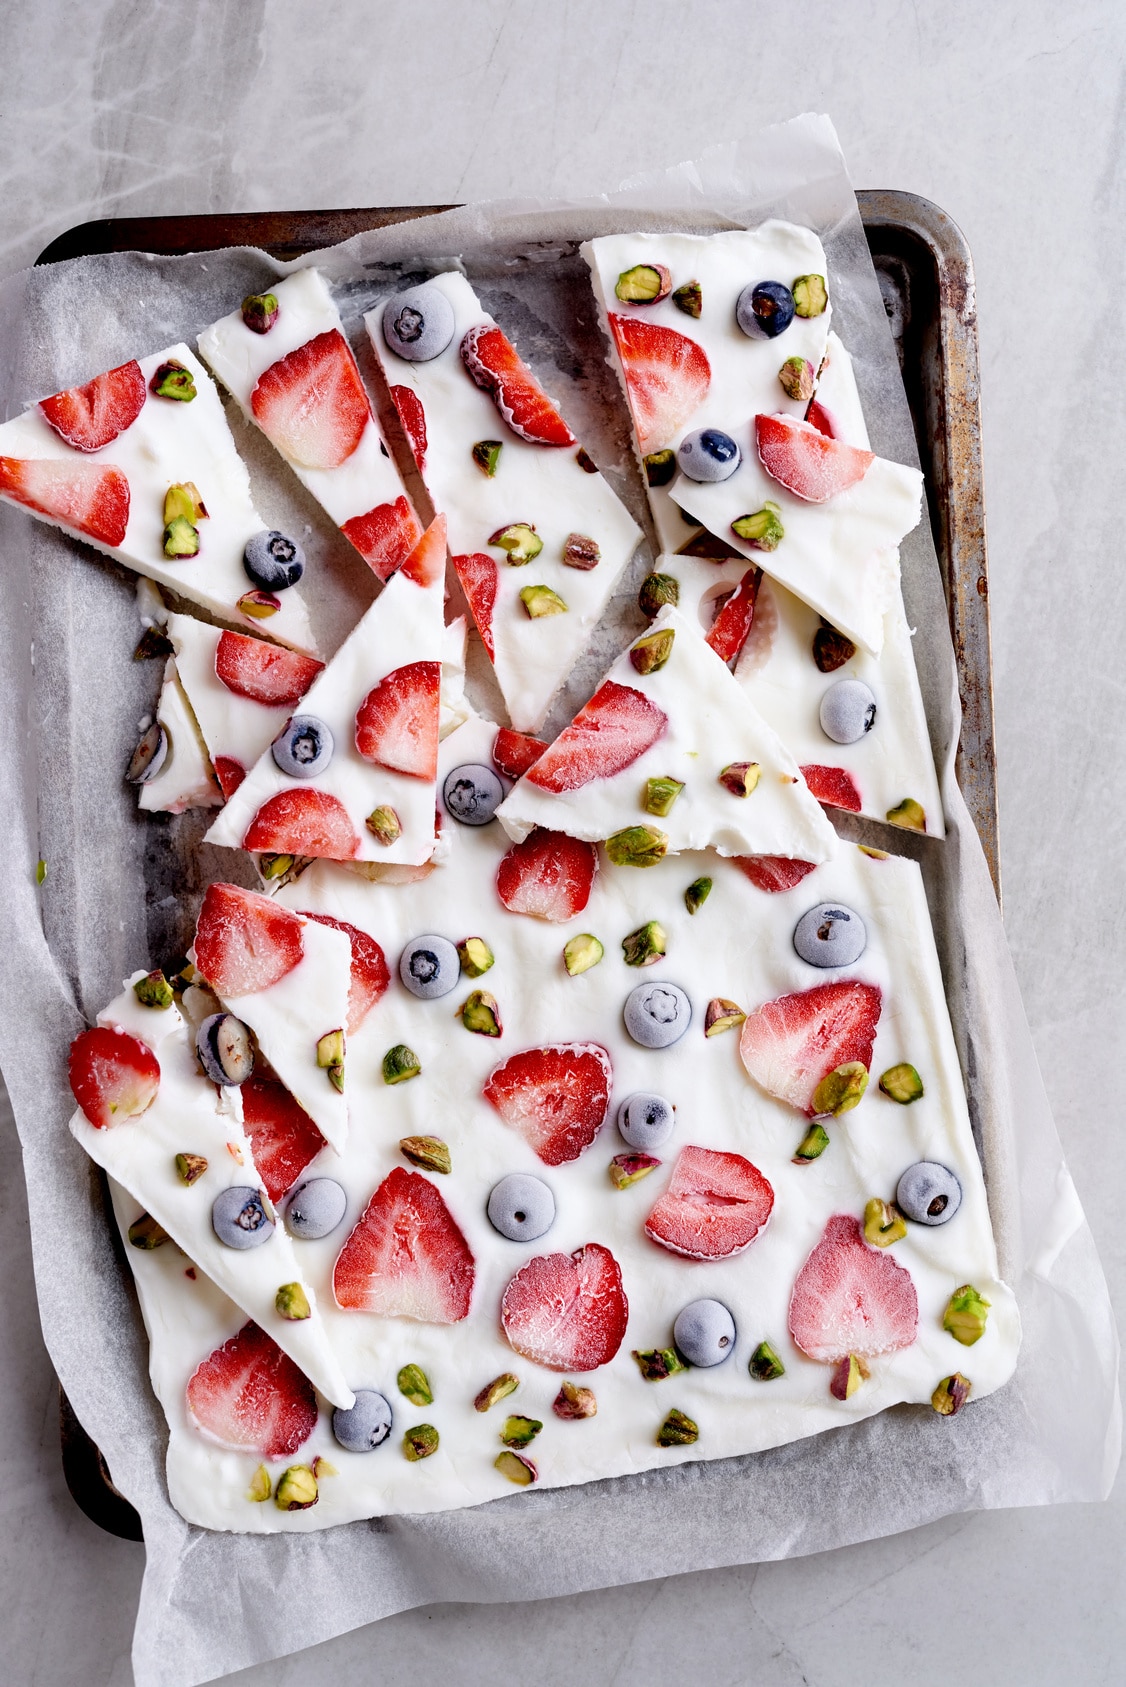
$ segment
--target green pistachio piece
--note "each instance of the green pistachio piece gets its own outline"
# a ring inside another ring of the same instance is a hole
[[[863,844],[858,844],[857,846],[860,852],[875,860],[886,860],[890,858],[889,852],[885,851]]]
[[[526,1486],[533,1484],[538,1480],[538,1470],[533,1460],[526,1456],[510,1450],[505,1450],[494,1461],[495,1468],[510,1481],[517,1485]]]
[[[777,1379],[785,1374],[785,1368],[780,1358],[770,1344],[764,1340],[758,1344],[751,1356],[748,1365],[749,1373],[753,1379],[764,1382]]]
[[[479,937],[469,937],[456,946],[462,970],[470,978],[480,977],[494,965],[495,957],[485,940]]]
[[[274,325],[279,313],[279,304],[275,294],[267,293],[247,295],[242,301],[241,312],[245,325],[254,332],[264,334]]]
[[[814,317],[823,313],[828,306],[828,296],[825,278],[817,274],[808,274],[797,277],[793,282],[791,289],[794,300],[795,313],[801,317]]]
[[[163,507],[163,520],[167,526],[179,518],[193,525],[199,521],[207,518],[207,510],[194,483],[188,482],[170,485],[165,495]]]
[[[149,1214],[144,1213],[130,1226],[127,1233],[130,1244],[137,1248],[147,1251],[151,1251],[163,1245],[170,1240],[168,1233]]]
[[[576,1421],[597,1415],[597,1402],[594,1392],[590,1389],[564,1381],[553,1403],[552,1409],[556,1416],[566,1421]]]
[[[830,1394],[841,1402],[851,1398],[870,1374],[867,1365],[860,1355],[849,1353],[834,1366],[830,1382]]]
[[[548,586],[540,584],[523,588],[519,595],[526,613],[530,618],[534,619],[568,612],[568,606],[561,596]]]
[[[967,1284],[956,1289],[950,1298],[943,1316],[943,1329],[962,1345],[971,1346],[984,1334],[990,1302],[984,1299],[974,1287]]]
[[[710,1038],[736,1028],[743,1024],[748,1016],[730,999],[716,997],[709,1001],[705,1017],[705,1035]]]
[[[670,484],[675,477],[677,470],[675,453],[672,449],[666,448],[646,455],[643,460],[648,487],[664,486]]]
[[[237,607],[244,615],[257,620],[269,619],[281,609],[281,600],[273,594],[260,590],[251,590],[237,600]]]
[[[198,396],[192,373],[178,361],[170,360],[158,366],[149,383],[150,390],[158,397],[185,402],[189,402]]]
[[[647,780],[643,806],[647,812],[659,817],[667,817],[684,787],[684,783],[668,777],[652,777]]]
[[[719,783],[732,794],[738,797],[745,797],[752,793],[758,785],[761,774],[761,765],[756,762],[740,762],[729,764],[723,768],[718,776]]]
[[[647,675],[660,671],[667,663],[671,655],[675,638],[675,631],[671,627],[662,629],[644,636],[632,647],[629,653],[631,664],[640,675]]]
[[[615,289],[616,297],[623,302],[641,304],[655,303],[667,297],[671,291],[671,274],[667,267],[659,264],[637,264],[619,274]]]
[[[280,1510],[287,1511],[307,1509],[316,1504],[319,1496],[317,1479],[309,1465],[295,1465],[288,1468],[279,1480],[275,1495],[275,1503]]]
[[[412,1403],[419,1407],[426,1406],[433,1403],[433,1394],[427,1376],[417,1364],[411,1363],[402,1367],[397,1374],[397,1385],[401,1393]]]
[[[816,1115],[835,1117],[856,1107],[866,1091],[868,1083],[868,1072],[862,1063],[853,1061],[845,1063],[825,1076],[814,1091],[812,1103]]]
[[[439,1138],[431,1136],[408,1136],[399,1141],[400,1152],[413,1164],[440,1174],[450,1174],[452,1162],[448,1145]]]
[[[479,1413],[484,1413],[501,1400],[513,1393],[519,1386],[519,1379],[512,1373],[502,1373],[480,1391],[474,1399],[474,1408]]]
[[[925,832],[926,828],[926,818],[924,808],[914,799],[908,797],[887,812],[885,817],[889,823],[902,828]]]
[[[617,1155],[610,1161],[609,1176],[616,1189],[624,1189],[641,1180],[661,1164],[661,1160],[643,1153],[631,1152]]]
[[[391,1085],[398,1084],[420,1075],[421,1066],[417,1056],[406,1044],[392,1046],[383,1057],[382,1068],[384,1083]]]
[[[191,557],[197,555],[200,549],[200,538],[197,528],[185,517],[177,516],[165,526],[163,534],[163,551],[165,556],[169,558]]]
[[[523,566],[539,555],[543,548],[543,543],[532,524],[523,522],[516,522],[496,530],[487,541],[489,545],[498,547],[505,551],[508,563],[514,566]]]
[[[798,355],[785,360],[779,371],[779,381],[787,396],[796,401],[807,403],[812,398],[815,386],[815,369],[810,361]]]
[[[598,938],[591,933],[577,935],[568,941],[563,950],[563,957],[566,970],[571,977],[577,976],[589,970],[600,962],[604,955],[604,947]]]
[[[653,619],[665,605],[670,604],[675,607],[679,601],[679,582],[675,576],[654,572],[647,575],[639,591],[638,604],[643,614],[649,619]]]
[[[613,864],[640,867],[647,867],[657,864],[666,854],[668,847],[668,836],[653,827],[645,825],[636,825],[620,830],[605,840],[605,847],[608,858]]]
[[[272,1493],[272,1480],[265,1464],[259,1464],[251,1480],[247,1493],[247,1497],[251,1502],[260,1503],[268,1500]]]
[[[702,877],[692,882],[686,890],[684,896],[685,904],[690,915],[694,915],[708,898],[713,887],[713,880],[709,877]]]
[[[394,808],[389,805],[380,805],[375,808],[365,821],[367,828],[381,845],[388,847],[400,837],[402,832],[401,821]]]
[[[809,1163],[820,1157],[829,1144],[829,1137],[822,1125],[815,1122],[809,1128],[792,1158],[792,1163],[800,1165]]]
[[[500,1037],[503,1030],[497,1000],[490,992],[478,990],[470,994],[457,1013],[466,1029],[474,1033],[492,1037]]]
[[[311,1309],[306,1292],[299,1282],[290,1282],[281,1286],[278,1290],[275,1299],[275,1309],[281,1318],[291,1321],[302,1321],[311,1317]]]
[[[882,1074],[879,1080],[879,1089],[891,1099],[903,1105],[909,1104],[921,1098],[924,1093],[924,1088],[919,1074],[912,1064],[900,1063],[890,1068]]]
[[[134,995],[141,1005],[156,1009],[167,1009],[174,1002],[174,991],[161,970],[155,970],[139,980],[133,986]]]
[[[784,528],[780,519],[780,506],[768,500],[760,510],[736,518],[731,524],[732,531],[746,543],[759,551],[773,552],[784,537]]]
[[[683,313],[695,319],[699,319],[702,311],[702,291],[699,281],[692,280],[675,289],[672,295],[672,302]]]
[[[856,646],[822,617],[812,644],[812,653],[817,668],[823,673],[835,672],[856,655]]]
[[[316,1046],[317,1067],[324,1069],[343,1064],[345,1048],[344,1033],[342,1029],[337,1029],[325,1034],[318,1039]]]
[[[198,1181],[208,1169],[208,1161],[204,1156],[193,1153],[177,1153],[174,1160],[177,1175],[184,1185],[189,1187]]]
[[[947,1416],[955,1415],[964,1405],[969,1397],[972,1387],[971,1381],[958,1371],[941,1381],[931,1397],[932,1408],[940,1415]]]
[[[520,1449],[530,1444],[543,1428],[543,1422],[521,1415],[509,1415],[499,1435],[504,1444],[515,1449]]]
[[[697,1423],[674,1407],[669,1413],[659,1430],[657,1436],[657,1444],[662,1447],[693,1444],[700,1438]]]
[[[894,1205],[875,1196],[866,1201],[863,1226],[865,1239],[872,1245],[885,1248],[907,1235],[907,1225],[902,1215]]]
[[[322,1456],[318,1455],[313,1459],[311,1468],[315,1477],[318,1481],[325,1477],[335,1476],[339,1474],[338,1469]]]
[[[600,548],[593,538],[573,531],[568,536],[563,546],[562,559],[566,566],[582,571],[592,571],[601,560]]]
[[[431,1455],[437,1450],[439,1443],[439,1434],[435,1427],[426,1423],[405,1431],[402,1442],[404,1455],[410,1462],[416,1462]]]
[[[45,859],[41,858],[37,861],[35,876],[37,886],[41,886],[45,881],[47,874],[47,863]]]
[[[486,476],[490,478],[495,477],[502,448],[502,442],[497,440],[482,440],[473,444],[471,452],[472,459]]]
[[[625,964],[635,967],[646,967],[663,958],[667,952],[667,934],[658,921],[649,921],[643,926],[630,933],[621,943]]]
[[[142,661],[158,658],[165,658],[173,653],[173,645],[159,626],[148,626],[144,630],[133,654],[133,661]]]
[[[258,865],[259,871],[264,879],[268,881],[283,878],[292,868],[296,859],[293,855],[285,854],[264,854],[259,857]]]
[[[650,1382],[663,1380],[669,1376],[687,1371],[689,1367],[682,1361],[675,1349],[671,1347],[663,1350],[633,1350],[632,1355],[637,1364],[643,1378]]]

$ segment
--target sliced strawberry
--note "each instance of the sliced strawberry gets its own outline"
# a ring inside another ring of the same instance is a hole
[[[857,981],[841,980],[787,995],[767,1003],[747,1017],[741,1033],[740,1054],[747,1071],[764,1090],[813,1117],[812,1097],[822,1079],[841,1065],[857,1061],[870,1068],[873,1044],[882,1006],[881,988]]]
[[[446,519],[444,515],[438,515],[425,531],[400,570],[405,577],[421,587],[426,588],[435,585],[444,578],[446,558]]]
[[[771,893],[782,892],[794,887],[815,869],[815,864],[794,858],[768,855],[733,857],[732,861],[758,889]]]
[[[425,465],[425,456],[428,444],[425,413],[421,400],[413,388],[403,385],[394,385],[389,389],[408,440],[418,469],[422,471]]]
[[[532,443],[561,447],[575,444],[574,437],[564,420],[499,327],[482,324],[469,330],[462,339],[460,350],[465,367],[476,384],[491,395],[503,419],[518,436]]]
[[[816,427],[788,416],[759,414],[755,418],[756,443],[760,460],[769,474],[794,495],[808,502],[823,503],[861,481],[875,459],[874,454],[825,435]]]
[[[251,394],[251,407],[256,421],[273,444],[291,461],[305,468],[325,470],[339,467],[355,452],[370,416],[369,402],[352,353],[342,333],[334,327],[296,348],[264,371]]]
[[[536,828],[524,839],[510,848],[499,864],[496,883],[500,900],[509,911],[525,914],[554,923],[566,922],[586,908],[598,865],[597,850],[593,844],[552,830]]]
[[[229,799],[239,787],[246,776],[246,770],[242,763],[233,757],[225,755],[216,755],[213,764],[224,798]]]
[[[258,809],[245,835],[242,846],[248,850],[309,856],[344,861],[355,859],[361,844],[344,805],[334,795],[312,788],[293,788],[277,793]]]
[[[309,657],[253,637],[225,630],[217,645],[214,665],[216,676],[227,689],[239,696],[268,707],[293,707],[299,702],[325,665]]]
[[[805,420],[826,438],[835,439],[839,437],[839,428],[832,413],[815,398],[810,400]]]
[[[392,670],[365,696],[356,713],[355,742],[359,754],[376,764],[420,779],[433,780],[436,776],[439,735],[441,664],[436,661],[420,661]]]
[[[706,353],[694,340],[675,330],[643,320],[612,313],[608,317],[623,370],[628,397],[642,454],[667,445],[705,400],[710,386],[711,370]]]
[[[762,577],[762,569],[752,568],[746,572],[735,591],[724,603],[717,615],[707,636],[707,643],[726,664],[740,653],[752,628],[759,585]]]
[[[77,450],[91,452],[100,449],[114,440],[136,420],[146,400],[147,386],[138,363],[132,360],[100,375],[84,385],[66,390],[41,401],[38,408],[49,425],[63,440]]]
[[[356,1031],[368,1013],[388,988],[390,977],[383,950],[371,935],[351,923],[322,914],[304,911],[305,917],[345,933],[351,941],[352,952],[347,1029],[349,1036]]]
[[[253,1322],[248,1322],[237,1334],[210,1354],[196,1369],[186,1385],[187,1408],[200,1429],[211,1439],[236,1451],[253,1450],[270,1459],[289,1457],[309,1438],[319,1418],[314,1386],[274,1341]]]
[[[197,922],[194,945],[196,967],[219,997],[237,997],[266,990],[289,974],[303,959],[304,947],[301,919],[270,898],[232,884],[214,883],[207,888]]]
[[[837,766],[818,764],[808,764],[801,767],[800,771],[812,795],[821,803],[854,812],[860,812],[862,805],[861,794],[849,772]]]
[[[668,717],[649,697],[631,687],[607,679],[567,727],[536,762],[527,775],[529,783],[556,794],[578,789],[594,780],[613,777],[631,766],[662,737],[668,726]]]
[[[529,1049],[513,1055],[492,1070],[482,1092],[506,1124],[520,1133],[546,1165],[560,1165],[575,1159],[593,1142],[606,1117],[613,1075],[610,1059],[605,1049],[595,1043],[572,1043]]]
[[[125,474],[119,468],[72,460],[0,458],[0,494],[14,500],[50,519],[77,531],[102,544],[117,548],[125,540],[130,504],[130,488]]]
[[[271,1200],[278,1202],[325,1145],[325,1140],[314,1122],[283,1085],[275,1080],[252,1077],[242,1083],[239,1092],[243,1109],[244,1127],[249,1138],[255,1165]]]
[[[832,1364],[850,1355],[873,1356],[905,1348],[915,1341],[918,1328],[918,1305],[915,1287],[909,1272],[891,1257],[890,1252],[870,1247],[864,1240],[860,1222],[852,1215],[836,1214],[829,1219],[823,1234],[799,1272],[790,1298],[789,1331],[798,1347],[813,1359]]]
[[[688,1145],[681,1150],[667,1190],[656,1203],[644,1224],[647,1236],[670,1251],[693,1259],[722,1259],[743,1251],[754,1241],[769,1220],[775,1200],[771,1184],[751,1162],[740,1155]]]
[[[512,780],[517,780],[531,768],[548,747],[547,743],[509,728],[500,728],[497,733],[492,750],[492,759],[499,772]]]
[[[395,1167],[374,1192],[365,1211],[340,1252],[333,1270],[333,1291],[339,1307],[439,1324],[452,1324],[468,1316],[475,1275],[474,1258],[463,1235],[434,1184],[419,1173]]]
[[[523,1357],[554,1371],[588,1372],[611,1361],[623,1343],[628,1317],[628,1304],[618,1263],[607,1247],[590,1242],[570,1255],[561,1253],[531,1258],[509,1282],[502,1297],[501,1324],[511,1347]]]
[[[498,588],[498,568],[494,559],[483,552],[452,557],[452,562],[484,646],[491,660],[496,660],[492,628],[492,619]]]
[[[341,530],[357,551],[362,555],[379,579],[385,581],[407,561],[422,535],[422,528],[407,498],[402,495],[392,502],[379,504],[364,514],[352,518],[342,524]]]
[[[122,1029],[98,1026],[80,1033],[71,1044],[68,1065],[69,1081],[76,1100],[89,1122],[98,1129],[142,1115],[155,1099],[160,1085],[160,1066],[149,1046]]]

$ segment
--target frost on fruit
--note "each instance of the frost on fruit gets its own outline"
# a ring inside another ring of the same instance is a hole
[[[894,1205],[874,1196],[866,1202],[864,1213],[863,1230],[865,1239],[869,1244],[883,1248],[891,1245],[907,1235],[907,1225],[902,1215]]]
[[[945,1416],[952,1416],[959,1412],[968,1399],[972,1389],[972,1383],[961,1372],[956,1372],[941,1381],[931,1397],[931,1404],[936,1413]]]
[[[851,1061],[843,1064],[825,1076],[813,1091],[812,1104],[814,1115],[835,1117],[856,1107],[866,1091],[868,1083],[868,1071],[861,1061]]]
[[[662,1447],[693,1444],[699,1439],[699,1430],[697,1424],[685,1414],[674,1407],[669,1413],[659,1430],[657,1436],[657,1444]]]
[[[568,941],[563,950],[565,968],[570,976],[577,976],[589,970],[603,959],[604,949],[600,940],[591,933],[577,935]]]
[[[433,1403],[433,1395],[426,1373],[416,1364],[411,1363],[402,1367],[397,1374],[397,1385],[401,1393],[413,1404],[422,1407]]]
[[[640,968],[651,965],[664,958],[667,951],[667,936],[663,927],[656,921],[650,921],[628,935],[622,942],[623,957],[627,965]]]
[[[412,1136],[401,1139],[399,1144],[400,1152],[413,1164],[423,1169],[442,1174],[450,1174],[452,1165],[450,1152],[447,1144],[439,1138],[431,1136]]]
[[[768,500],[760,510],[736,518],[731,524],[732,531],[754,549],[766,552],[774,552],[784,537],[785,530],[780,518],[780,506]]]
[[[531,620],[568,612],[568,605],[556,592],[547,586],[542,584],[522,588],[519,595],[526,614]]]
[[[293,1465],[285,1471],[279,1481],[275,1495],[275,1503],[280,1510],[289,1511],[308,1509],[317,1503],[319,1496],[317,1479],[309,1465]]]
[[[655,828],[643,824],[622,829],[605,840],[605,847],[608,858],[614,865],[631,866],[642,868],[655,865],[664,858],[668,848],[668,836]]]
[[[955,1290],[946,1307],[943,1318],[943,1329],[962,1345],[971,1346],[984,1334],[991,1304],[971,1285],[966,1284]]]
[[[631,665],[640,675],[649,675],[659,671],[666,665],[671,655],[675,638],[675,629],[664,628],[656,632],[645,635],[634,644],[629,653]]]
[[[408,1461],[416,1462],[432,1455],[439,1447],[439,1433],[433,1425],[423,1424],[406,1431],[403,1437],[403,1452]]]
[[[390,1048],[383,1057],[382,1068],[384,1082],[389,1085],[401,1083],[419,1075],[421,1071],[421,1066],[417,1056],[407,1045],[401,1044]]]
[[[910,1063],[901,1063],[884,1071],[879,1080],[879,1089],[892,1100],[904,1105],[909,1104],[923,1097],[924,1089],[919,1073]]]
[[[519,1386],[519,1379],[511,1372],[501,1374],[479,1391],[474,1401],[474,1408],[479,1413],[487,1412],[491,1407],[514,1392]]]

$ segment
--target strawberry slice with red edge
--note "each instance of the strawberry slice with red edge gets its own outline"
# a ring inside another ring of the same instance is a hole
[[[710,387],[711,371],[706,353],[694,340],[676,330],[636,318],[610,313],[608,318],[622,366],[627,393],[642,454],[667,445],[704,402]]]
[[[125,540],[130,504],[130,490],[127,478],[120,468],[72,460],[0,458],[0,493],[45,517],[74,530],[99,543],[118,548]]]
[[[763,1005],[748,1016],[741,1031],[740,1054],[747,1072],[765,1091],[813,1117],[813,1095],[822,1079],[844,1064],[858,1062],[869,1070],[882,1004],[880,987],[857,981],[840,980],[783,996]]]
[[[97,376],[86,384],[66,390],[40,401],[38,408],[50,427],[68,444],[79,451],[93,452],[112,442],[136,420],[147,398],[146,383],[138,363],[131,361]]]
[[[380,580],[385,581],[405,563],[422,535],[422,528],[407,498],[401,495],[392,502],[381,503],[362,515],[351,518],[342,524],[341,531],[369,565]]]
[[[340,330],[333,328],[316,336],[271,365],[261,374],[251,394],[251,410],[262,431],[289,460],[308,469],[327,470],[339,467],[355,452],[370,417],[370,405],[351,351]]]
[[[861,794],[850,773],[841,767],[822,764],[809,764],[801,766],[800,771],[812,795],[823,804],[840,808],[852,812],[860,812],[862,805]]]
[[[810,400],[805,419],[810,425],[827,438],[834,439],[840,437],[839,427],[831,411],[830,411],[815,398]]]
[[[645,1221],[645,1232],[652,1240],[672,1252],[693,1259],[723,1259],[743,1251],[753,1243],[770,1218],[774,1202],[774,1188],[756,1166],[741,1155],[689,1145],[681,1150],[669,1184]]]
[[[585,909],[598,868],[597,850],[593,844],[550,829],[536,828],[523,840],[511,846],[499,864],[496,883],[500,900],[509,911],[524,914],[553,923],[564,923]]]
[[[217,678],[232,693],[268,707],[293,707],[299,702],[325,665],[312,658],[253,637],[224,630],[216,648],[214,667]]]
[[[425,412],[420,398],[413,388],[403,385],[392,385],[390,392],[417,466],[421,473],[424,468],[428,443]]]
[[[300,855],[344,861],[355,859],[360,847],[360,840],[344,805],[332,794],[313,788],[293,788],[277,793],[258,809],[243,838],[243,848],[254,851]]]
[[[263,991],[280,981],[299,964],[305,954],[301,918],[268,897],[222,881],[207,887],[197,923],[194,944],[194,964],[218,996],[238,997]]]
[[[401,1317],[427,1323],[450,1324],[464,1319],[469,1313],[475,1274],[474,1256],[436,1186],[419,1173],[395,1167],[374,1192],[365,1211],[338,1255],[333,1272],[333,1290],[338,1306],[386,1317]]]
[[[191,1417],[207,1437],[234,1451],[255,1451],[269,1459],[289,1457],[309,1438],[318,1421],[318,1411],[314,1387],[298,1367],[253,1321],[201,1362],[186,1384],[186,1402]]]
[[[918,1333],[918,1300],[911,1274],[885,1251],[867,1245],[860,1222],[852,1215],[836,1214],[829,1219],[823,1234],[798,1273],[791,1296],[788,1321],[790,1333],[797,1346],[812,1359],[833,1364],[852,1354],[874,1356],[909,1347]]]
[[[141,1116],[154,1101],[160,1085],[160,1068],[156,1056],[148,1046],[121,1028],[98,1026],[80,1033],[71,1044],[68,1065],[69,1080],[75,1099],[91,1125],[99,1129]]]
[[[441,664],[435,661],[420,661],[392,670],[365,696],[356,713],[355,742],[359,754],[373,763],[419,779],[432,780],[436,777],[439,736]]]
[[[718,612],[706,639],[707,643],[724,663],[729,663],[742,651],[753,625],[757,595],[762,576],[762,569],[752,568],[746,572],[735,591],[727,598]]]
[[[669,717],[650,698],[633,688],[607,679],[538,760],[526,776],[530,784],[556,794],[578,789],[597,779],[611,778],[630,767],[665,734]]]
[[[509,728],[499,728],[492,749],[492,759],[499,772],[510,779],[518,780],[534,765],[548,748],[548,744],[532,736],[526,735]]]
[[[446,558],[446,517],[440,514],[431,522],[402,566],[401,571],[404,576],[424,589],[435,585],[444,578]]]
[[[769,855],[754,855],[731,858],[734,865],[759,889],[769,893],[779,893],[795,887],[811,872],[815,870],[815,864],[795,858]]]
[[[629,1308],[618,1263],[607,1247],[590,1242],[570,1255],[561,1253],[531,1258],[512,1278],[504,1291],[501,1307],[501,1324],[510,1346],[523,1357],[554,1371],[589,1372],[613,1360],[625,1336]]]
[[[246,770],[242,763],[235,758],[227,755],[215,755],[213,763],[215,772],[225,799],[229,799],[239,787],[246,776]]]
[[[344,933],[350,939],[352,952],[347,1024],[347,1034],[352,1035],[388,988],[390,977],[384,953],[380,945],[369,933],[350,923],[324,914],[303,911],[305,917]]]
[[[255,1165],[271,1201],[278,1202],[325,1145],[325,1139],[311,1118],[279,1081],[251,1076],[240,1087],[244,1127],[250,1142]]]
[[[519,437],[531,443],[559,447],[576,444],[575,438],[556,408],[500,328],[482,323],[466,332],[459,347],[462,361],[477,386],[490,394],[505,422]]]
[[[577,1158],[594,1140],[606,1118],[613,1076],[611,1061],[606,1049],[595,1043],[572,1043],[528,1049],[511,1056],[492,1070],[482,1092],[508,1126],[520,1133],[546,1165],[562,1165]]]
[[[494,559],[485,553],[473,553],[452,557],[452,563],[464,593],[482,642],[491,660],[495,661],[495,651],[492,627],[492,620],[498,589],[498,568]]]
[[[874,454],[828,436],[809,423],[788,416],[758,414],[755,418],[755,436],[759,458],[767,473],[793,494],[807,502],[824,503],[861,481],[875,460]]]

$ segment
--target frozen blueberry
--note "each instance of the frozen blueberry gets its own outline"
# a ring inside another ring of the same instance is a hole
[[[532,1241],[542,1236],[550,1229],[555,1217],[555,1201],[551,1188],[538,1177],[526,1174],[510,1174],[499,1181],[492,1189],[487,1204],[487,1214],[490,1222],[500,1234],[514,1241]]]
[[[323,1238],[337,1228],[344,1218],[347,1204],[346,1192],[340,1184],[329,1178],[313,1178],[299,1184],[290,1196],[285,1209],[285,1226],[294,1238],[313,1240]]]
[[[293,716],[272,744],[273,759],[283,773],[298,779],[311,779],[323,772],[331,762],[334,751],[334,740],[329,727],[317,717],[297,714]]]
[[[263,1205],[260,1189],[245,1186],[232,1186],[222,1191],[212,1204],[212,1223],[215,1234],[221,1243],[236,1250],[252,1249],[268,1241],[275,1229],[274,1221],[269,1218]]]
[[[407,361],[430,361],[447,348],[453,339],[455,324],[453,308],[447,297],[439,288],[427,284],[404,291],[388,301],[383,313],[382,324],[384,339],[391,350]]]
[[[378,1391],[367,1389],[355,1390],[355,1403],[351,1409],[336,1408],[333,1413],[332,1427],[335,1438],[342,1447],[353,1453],[367,1453],[381,1445],[390,1436],[393,1420],[392,1409],[387,1399]]]
[[[715,428],[703,428],[690,433],[683,439],[676,452],[678,466],[685,475],[696,482],[722,482],[735,473],[741,463],[741,453],[737,442],[727,433]]]
[[[452,770],[446,777],[443,788],[443,798],[446,809],[455,820],[467,825],[482,826],[492,821],[497,808],[504,798],[505,788],[497,774],[490,768],[482,764],[465,764]]]
[[[776,339],[788,328],[795,314],[795,305],[792,291],[781,282],[767,280],[756,284],[748,284],[741,292],[736,303],[736,319],[741,330],[750,337],[758,339]]]
[[[206,1075],[212,1082],[224,1086],[237,1086],[246,1080],[253,1070],[254,1058],[250,1035],[246,1026],[233,1015],[221,1012],[208,1016],[200,1025],[196,1034],[196,1052]]]
[[[672,1104],[660,1095],[638,1091],[624,1099],[619,1108],[617,1118],[619,1133],[628,1145],[640,1151],[646,1152],[659,1147],[667,1141],[674,1129],[674,1112]]]
[[[693,1014],[689,998],[680,986],[667,980],[641,983],[631,991],[625,1002],[623,1013],[626,1030],[636,1043],[650,1049],[663,1049],[677,1042],[687,1031]]]
[[[844,906],[822,903],[806,912],[798,922],[793,935],[794,948],[801,959],[816,967],[828,968],[848,966],[854,963],[866,948],[866,929],[859,915]]]
[[[928,1226],[936,1226],[948,1222],[958,1210],[962,1197],[962,1188],[957,1176],[941,1163],[921,1161],[912,1165],[902,1175],[897,1186],[896,1203],[907,1218]]]
[[[399,969],[401,981],[411,993],[422,999],[433,999],[446,995],[457,986],[460,974],[460,962],[456,946],[443,936],[426,934],[410,942],[400,956]]]
[[[245,546],[243,559],[245,572],[254,585],[267,592],[277,592],[293,586],[301,579],[305,569],[305,558],[301,545],[278,530],[262,530],[252,536]]]
[[[820,724],[827,737],[838,744],[849,744],[859,741],[874,727],[877,716],[877,707],[874,694],[866,684],[856,679],[845,679],[836,683],[827,690],[822,698],[819,713]]]
[[[678,1314],[673,1327],[674,1342],[681,1355],[693,1366],[711,1367],[722,1363],[731,1356],[735,1346],[736,1328],[731,1312],[725,1305],[717,1300],[704,1298],[691,1302]]]

